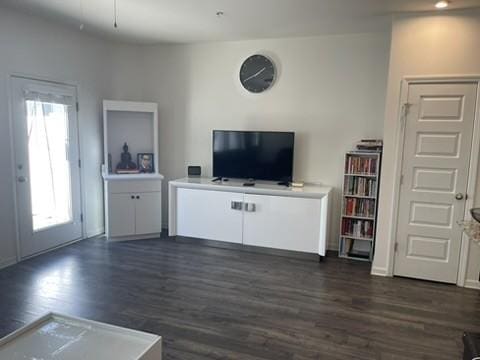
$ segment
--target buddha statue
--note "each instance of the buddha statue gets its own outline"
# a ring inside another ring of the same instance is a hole
[[[121,160],[117,165],[116,170],[133,170],[137,169],[137,165],[136,163],[132,161],[132,157],[128,150],[129,150],[127,143],[125,142],[123,147],[123,151],[121,155]]]

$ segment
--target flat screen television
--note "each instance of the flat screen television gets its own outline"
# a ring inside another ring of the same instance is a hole
[[[294,132],[238,131],[213,130],[213,176],[225,178],[240,178],[260,180],[266,180],[286,182],[292,181],[293,172],[294,136]]]

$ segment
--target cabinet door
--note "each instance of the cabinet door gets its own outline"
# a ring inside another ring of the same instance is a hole
[[[135,202],[136,206],[136,234],[139,235],[159,233],[161,232],[162,225],[161,210],[161,192],[153,192],[151,193],[144,193],[136,194],[136,198]]]
[[[109,194],[108,205],[109,206],[108,213],[108,236],[113,237],[131,235],[135,235],[135,199],[132,199],[133,194]]]
[[[243,243],[249,245],[313,253],[318,253],[319,248],[321,199],[313,199],[259,195],[250,195],[246,194],[245,199],[246,209],[244,215],[244,228]]]
[[[243,194],[227,192],[190,189],[183,189],[181,188],[177,190],[177,235],[184,236],[236,243],[242,243],[242,224],[243,214],[241,209],[232,209],[232,201],[243,202]]]

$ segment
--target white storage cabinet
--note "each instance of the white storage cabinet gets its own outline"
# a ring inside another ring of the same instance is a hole
[[[325,256],[328,233],[329,199],[331,188],[320,186],[307,186],[302,189],[294,189],[267,182],[257,183],[255,187],[244,188],[241,182],[231,181],[219,184],[211,182],[211,178],[187,178],[169,182],[169,236],[176,235],[270,248],[312,253]]]
[[[109,240],[128,240],[160,237],[162,223],[161,198],[161,190],[163,177],[158,171],[158,117],[157,104],[122,101],[115,101],[105,100],[103,104],[104,108],[104,157],[105,161],[103,174],[104,182],[106,235]],[[125,141],[128,145],[133,161],[137,162],[137,153],[152,153],[154,157],[154,172],[146,174],[115,174],[115,168],[120,159],[122,148]],[[108,165],[109,154],[112,161],[112,167],[111,172]]]

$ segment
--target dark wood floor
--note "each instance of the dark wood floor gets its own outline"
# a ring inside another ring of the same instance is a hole
[[[159,334],[163,337],[165,359],[273,359],[461,359],[463,330],[480,331],[480,292],[447,285],[404,279],[372,277],[367,264],[328,258],[325,263],[226,249],[221,249],[170,240],[151,240],[108,244],[100,238],[81,242],[21,263],[0,271],[0,337],[5,335],[49,310]]]

